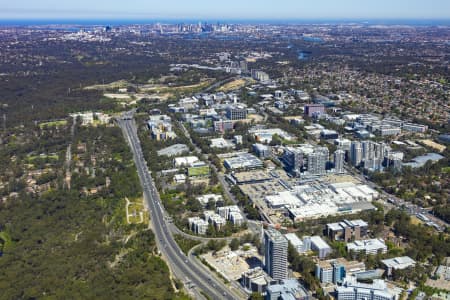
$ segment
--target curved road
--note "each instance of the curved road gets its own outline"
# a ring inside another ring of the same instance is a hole
[[[155,235],[158,248],[168,261],[171,269],[177,277],[189,287],[197,287],[210,297],[214,299],[240,299],[235,292],[226,287],[224,283],[217,280],[204,269],[199,267],[188,257],[183,253],[173,238],[169,225],[166,221],[160,199],[153,180],[150,174],[146,163],[144,159],[133,118],[133,112],[128,112],[123,115],[123,117],[117,120],[132,150],[138,173],[143,189],[144,197],[150,211],[152,228]],[[199,292],[195,290],[193,292]]]

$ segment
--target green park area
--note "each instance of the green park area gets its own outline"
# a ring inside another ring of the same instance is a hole
[[[56,121],[51,121],[40,123],[39,126],[41,129],[47,127],[56,127],[63,126],[67,125],[67,120],[54,120]]]
[[[188,176],[192,177],[203,176],[208,176],[210,172],[209,166],[203,166],[201,167],[194,167],[188,168]]]

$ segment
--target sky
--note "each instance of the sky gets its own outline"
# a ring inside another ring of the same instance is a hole
[[[123,1],[109,0],[0,0],[0,19],[91,19],[194,19],[215,20],[238,19],[246,20],[259,19],[276,20],[331,19],[450,19],[450,0],[129,0]]]

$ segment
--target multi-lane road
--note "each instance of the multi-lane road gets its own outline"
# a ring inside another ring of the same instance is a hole
[[[155,235],[158,248],[168,262],[171,269],[175,276],[185,283],[186,286],[190,287],[193,294],[201,298],[198,288],[213,299],[238,299],[242,298],[236,292],[230,289],[222,282],[218,280],[210,273],[196,264],[191,257],[186,256],[181,250],[173,238],[169,225],[156,188],[147,166],[137,134],[137,130],[133,118],[133,113],[129,112],[120,117],[117,121],[130,145],[134,158],[141,184],[143,188],[144,198],[147,203],[150,213],[152,228]]]

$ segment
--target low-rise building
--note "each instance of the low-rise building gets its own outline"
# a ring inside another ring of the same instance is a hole
[[[281,129],[277,128],[253,128],[249,130],[249,133],[253,135],[254,136],[256,141],[260,143],[269,143],[271,142],[274,135],[276,135],[283,139],[289,141],[293,141],[294,137],[285,131]]]
[[[213,201],[215,203],[217,203],[219,201],[223,201],[223,199],[222,195],[216,194],[206,194],[204,195],[198,196],[196,199],[199,201],[201,205],[205,207],[210,201]]]
[[[167,147],[158,151],[157,152],[158,156],[173,156],[180,155],[186,152],[189,152],[189,148],[187,145],[183,144],[174,144],[174,145]]]
[[[208,222],[198,217],[191,217],[193,218],[188,218],[188,222],[190,230],[191,230],[197,234],[202,235],[206,234],[206,233],[208,226]]]
[[[233,157],[225,159],[224,161],[224,165],[226,169],[233,170],[247,170],[261,168],[263,167],[263,162],[259,159],[253,155],[249,153],[242,153]]]
[[[340,286],[336,288],[336,299],[339,300],[395,300],[399,297],[391,290],[387,286],[384,280],[375,279],[372,284],[358,283],[355,276],[349,276],[344,279],[344,283]]]
[[[234,106],[229,106],[226,111],[226,115],[229,120],[243,120],[247,118],[247,109],[245,106],[241,105],[232,105]]]
[[[270,147],[269,146],[257,143],[255,144],[252,145],[253,150],[256,154],[259,157],[264,159],[265,158],[270,157],[271,153]]]
[[[319,236],[313,236],[310,238],[311,244],[311,248],[312,250],[317,252],[320,259],[322,259],[331,254],[332,250],[332,248]]]
[[[269,284],[271,280],[269,276],[265,273],[261,267],[255,267],[257,268],[250,269],[242,274],[241,279],[241,283],[244,288],[249,292],[256,292],[262,294],[266,292],[266,288],[268,284]]]
[[[228,206],[218,207],[216,210],[218,214],[226,219],[229,219],[232,212],[235,212],[240,213],[240,210],[238,206],[236,205],[232,205]]]
[[[382,253],[386,253],[387,251],[387,247],[383,239],[369,239],[365,240],[355,241],[351,243],[348,243],[346,247],[348,252],[353,251],[357,253],[364,251],[365,251],[366,254],[371,255],[377,254],[378,252]]]
[[[411,123],[404,123],[402,126],[402,128],[403,130],[417,133],[424,133],[428,130],[428,126],[424,125],[417,124]]]
[[[217,132],[224,133],[229,130],[233,130],[233,121],[231,120],[226,120],[222,119],[220,120],[214,121],[214,130]]]
[[[341,283],[346,276],[359,273],[366,270],[365,264],[363,262],[353,261],[348,261],[343,258],[337,258],[339,259],[334,259],[322,261],[317,262],[315,270],[315,275],[321,283],[332,283],[334,284]]]
[[[230,212],[229,219],[234,226],[242,226],[240,225],[244,224],[245,220],[241,212],[232,211],[234,212]]]
[[[311,297],[305,288],[295,279],[286,279],[284,280],[280,280],[278,283],[267,286],[267,291],[265,299],[268,300],[285,300],[283,299],[309,300]]]
[[[195,156],[186,156],[182,157],[178,157],[174,158],[173,163],[173,164],[175,168],[188,167],[192,167],[196,164],[200,162],[199,158]]]
[[[217,148],[221,149],[228,148],[233,148],[234,146],[234,144],[233,143],[229,141],[224,139],[225,138],[216,138],[210,140],[211,144],[210,145],[211,148]]]
[[[338,131],[325,129],[321,131],[320,136],[323,139],[327,140],[338,139],[339,135]]]
[[[166,115],[158,115],[154,116],[150,116],[147,125],[151,133],[152,138],[159,141],[160,140],[165,140],[172,139],[176,138],[176,134],[173,130],[170,117]]]
[[[400,270],[415,266],[416,262],[411,258],[407,256],[402,256],[404,257],[399,257],[388,259],[383,260],[381,261],[385,268],[387,276],[391,276],[393,270]]]
[[[175,174],[174,177],[174,182],[177,184],[182,184],[186,183],[186,175],[184,174]]]
[[[311,117],[322,114],[325,112],[325,106],[322,104],[308,104],[304,106],[304,112],[306,116]]]
[[[358,240],[362,237],[367,236],[368,227],[368,223],[360,219],[358,220],[343,220],[342,222],[334,223],[330,223],[326,225],[326,229],[327,235],[330,239],[338,241],[342,240],[346,242],[350,241],[352,239]]]
[[[219,230],[224,226],[226,225],[226,219],[213,211],[208,210],[203,212],[205,220],[205,221],[209,223],[209,224],[213,224],[216,229]]]
[[[251,75],[253,79],[264,82],[267,81],[269,81],[270,78],[268,74],[267,73],[260,70],[251,70]]]
[[[294,233],[293,233],[284,234],[286,238],[292,246],[296,249],[298,253],[303,253],[305,252],[304,245],[303,241]]]

